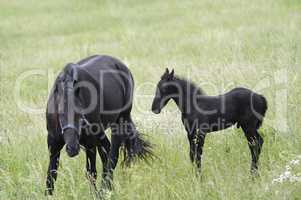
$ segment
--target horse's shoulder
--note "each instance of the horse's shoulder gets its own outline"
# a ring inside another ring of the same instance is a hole
[[[92,71],[96,69],[98,70],[101,69],[106,70],[111,69],[125,72],[126,73],[130,73],[130,72],[127,66],[120,60],[114,57],[107,55],[93,55],[78,62],[77,65],[81,66],[78,68],[84,69],[87,71]]]
[[[244,87],[235,87],[237,88],[233,88],[230,92],[250,92],[250,90]]]
[[[88,62],[92,59],[98,58],[102,56],[100,55],[93,55],[91,56],[90,56],[81,60],[76,63],[79,65],[83,65]]]

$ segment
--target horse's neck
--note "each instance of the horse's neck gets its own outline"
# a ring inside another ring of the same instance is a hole
[[[175,102],[179,109],[182,113],[182,114],[186,114],[190,112],[193,107],[194,104],[193,99],[195,94],[194,93],[195,88],[190,85],[190,83],[186,83],[182,84],[180,82],[180,90],[182,91],[178,91],[178,93],[172,98]]]
[[[174,97],[172,98],[181,112],[184,113],[186,112],[185,106],[182,104],[181,105],[180,98],[182,97],[176,96],[178,97]]]

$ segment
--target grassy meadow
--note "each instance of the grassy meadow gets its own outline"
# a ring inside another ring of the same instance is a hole
[[[42,0],[0,0],[0,199],[44,199],[46,172],[48,165],[48,153],[46,139],[45,107],[49,91],[58,72],[69,62],[75,62],[94,54],[107,54],[118,58],[128,65],[135,79],[135,95],[133,117],[139,128],[154,145],[154,151],[159,158],[148,165],[142,162],[128,169],[117,166],[114,177],[115,191],[106,195],[106,199],[159,199],[227,199],[231,200],[250,199],[301,199],[301,163],[296,162],[290,169],[289,177],[281,182],[272,181],[286,171],[286,166],[301,154],[301,0],[265,0],[243,1],[237,0],[153,1],[139,0],[119,1]],[[246,140],[241,129],[232,128],[208,135],[205,142],[201,177],[196,177],[189,159],[186,133],[181,123],[180,114],[174,103],[169,103],[161,115],[154,115],[150,111],[155,85],[166,67],[174,68],[176,74],[191,79],[209,95],[216,95],[238,86],[248,87],[264,95],[268,101],[268,109],[266,118],[260,131],[265,141],[260,159],[260,176],[254,179],[249,175],[250,155]],[[52,199],[96,199],[95,195],[85,176],[85,155],[83,151],[74,159],[68,158],[63,148],[58,177]],[[20,83],[21,78],[27,73],[39,73],[28,77]],[[101,172],[101,163],[98,157],[97,167],[99,176]],[[25,106],[35,110],[31,112],[24,110]]]

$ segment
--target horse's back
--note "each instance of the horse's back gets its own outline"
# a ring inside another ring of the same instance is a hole
[[[106,55],[94,55],[80,61],[77,63],[81,69],[83,69],[91,73],[91,74],[95,74],[95,71],[97,76],[99,73],[99,72],[107,70],[107,71],[112,70],[119,70],[126,73],[130,73],[130,72],[126,65],[119,60],[119,59]]]
[[[226,98],[237,100],[240,105],[250,105],[253,103],[258,103],[262,101],[262,95],[259,94],[249,89],[241,87],[239,87],[233,89],[227,93],[225,94]]]
[[[103,122],[112,122],[120,113],[125,111],[130,112],[132,104],[133,92],[133,79],[131,73],[125,64],[116,58],[110,56],[104,55],[94,55],[78,62],[80,82],[88,82],[94,86],[97,92],[97,97],[95,96],[93,97],[97,99],[97,109],[93,111],[94,115],[101,114]],[[87,102],[84,104],[88,104],[91,100],[88,94],[89,90],[84,92],[84,88],[82,94],[82,99]]]
[[[87,81],[86,79],[92,78],[98,85],[96,86],[101,86],[98,84],[106,84],[108,87],[103,86],[102,90],[107,88],[116,92],[121,88],[122,88],[124,94],[125,90],[131,89],[130,83],[133,83],[132,75],[127,66],[120,61],[116,58],[110,56],[104,55],[95,55],[88,58],[82,60],[78,63],[80,71],[83,71],[89,75],[90,77],[84,76],[83,81]],[[119,88],[113,88],[117,86]]]
[[[227,100],[228,99],[229,104],[235,105],[237,113],[238,113],[240,124],[243,123],[249,123],[249,121],[256,121],[256,123],[260,125],[267,109],[267,102],[264,96],[261,95],[249,89],[240,87],[241,88],[235,88],[233,89],[229,92],[225,94]]]

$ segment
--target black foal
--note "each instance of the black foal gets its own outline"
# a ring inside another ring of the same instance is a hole
[[[152,106],[152,111],[157,114],[160,113],[161,109],[167,104],[170,99],[173,99],[182,113],[182,121],[187,132],[190,146],[190,157],[192,162],[196,164],[197,167],[200,171],[201,165],[202,150],[204,143],[205,137],[207,133],[224,129],[236,124],[238,128],[241,127],[244,132],[248,142],[252,158],[251,168],[251,172],[255,172],[258,168],[257,164],[263,143],[263,139],[258,132],[263,120],[267,107],[266,99],[262,96],[248,89],[242,88],[235,88],[224,94],[216,96],[207,96],[203,94],[202,90],[189,81],[174,76],[174,69],[170,74],[167,68],[165,72],[162,76],[161,79],[157,85],[156,92]]]

